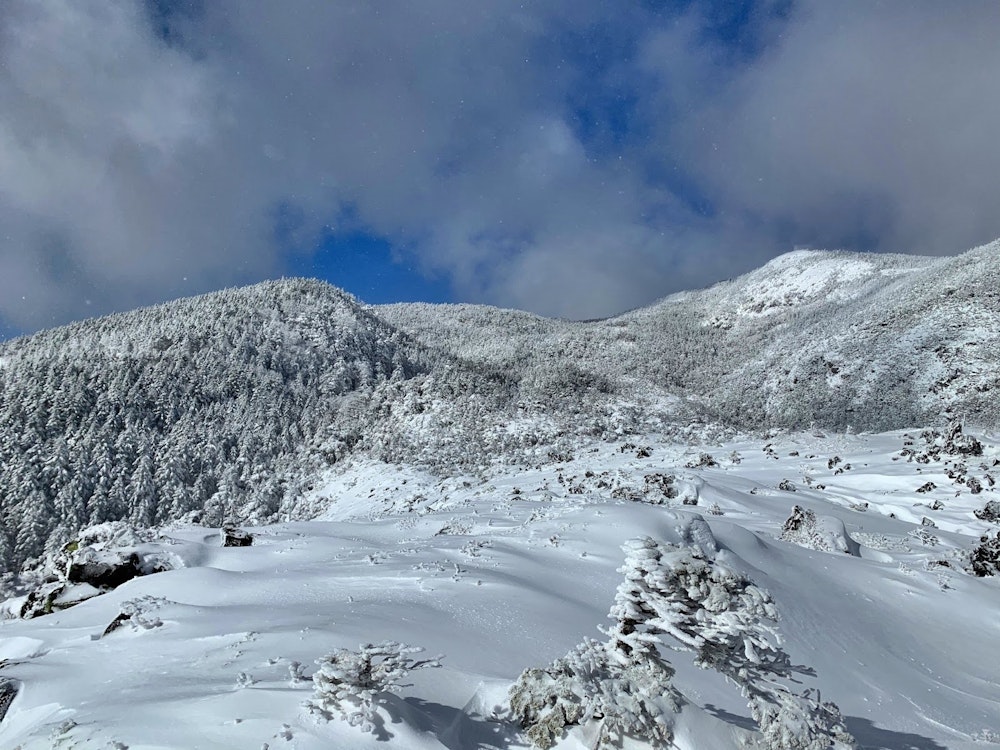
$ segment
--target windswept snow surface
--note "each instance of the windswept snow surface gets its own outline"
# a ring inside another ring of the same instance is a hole
[[[655,436],[629,442],[580,444],[570,460],[526,470],[500,466],[482,476],[439,478],[412,469],[360,461],[317,482],[305,502],[325,510],[317,520],[256,528],[253,547],[222,549],[218,532],[200,527],[164,527],[159,542],[187,567],[130,581],[114,591],[49,616],[0,623],[0,675],[23,686],[0,726],[1,748],[253,749],[402,748],[519,748],[528,744],[503,714],[507,689],[525,667],[546,665],[606,624],[626,540],[644,535],[678,543],[678,530],[692,514],[704,517],[718,543],[756,584],[769,591],[779,607],[785,647],[794,661],[815,671],[801,681],[838,705],[863,749],[930,750],[997,747],[1000,735],[1000,578],[975,578],[962,570],[965,553],[992,525],[972,515],[996,494],[985,478],[1000,450],[988,436],[984,458],[961,458],[986,489],[975,495],[945,474],[960,458],[920,464],[899,453],[913,436],[897,432],[873,436],[783,435],[766,444],[748,441],[701,447],[663,443]],[[326,721],[305,710],[316,660],[332,651],[386,640],[425,647],[427,656],[443,655],[441,668],[421,670],[379,709],[385,722],[369,735],[337,719]],[[727,750],[755,732],[739,691],[680,652],[665,654],[678,670],[673,684],[690,700],[677,719],[676,746],[685,750]],[[843,551],[812,549],[807,536],[781,541],[782,526],[796,504],[816,515],[819,541],[840,540]],[[674,475],[678,496],[668,500],[660,490],[654,474]],[[122,628],[101,636],[128,601],[135,615]],[[559,747],[584,749],[585,734],[576,730]],[[708,452],[719,465],[697,465]],[[928,481],[937,488],[916,493]]]

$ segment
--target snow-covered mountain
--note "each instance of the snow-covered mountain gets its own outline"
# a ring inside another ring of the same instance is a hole
[[[9,342],[0,349],[0,514],[0,560],[19,563],[48,544],[59,546],[80,526],[125,518],[136,524],[154,524],[195,512],[218,524],[228,512],[259,519],[273,515],[288,492],[289,468],[299,465],[305,448],[321,445],[331,460],[349,447],[357,420],[350,416],[355,398],[396,377],[404,379],[431,368],[421,348],[340,291],[319,282],[283,281],[171,303],[129,314],[80,323]]]
[[[77,324],[5,343],[0,352],[0,562],[16,566],[48,544],[58,546],[82,525],[123,518],[143,525],[201,512],[208,523],[298,517],[309,473],[352,452],[447,471],[503,460],[530,463],[561,453],[560,441],[579,435],[612,437],[655,430],[674,435],[701,423],[728,429],[806,428],[880,430],[939,423],[945,414],[987,427],[1000,426],[995,356],[1000,340],[1000,246],[994,244],[948,259],[799,251],[780,257],[755,272],[701,291],[683,293],[614,319],[582,323],[543,319],[526,313],[469,305],[401,305],[368,307],[321,281],[286,280],[232,290]]]
[[[745,276],[606,320],[573,323],[469,304],[368,306],[320,281],[287,280],[213,294],[49,331],[0,345],[0,560],[7,570],[0,587],[0,748],[319,748],[324,747],[477,748],[560,747],[807,750],[961,750],[1000,745],[998,613],[1000,414],[995,398],[1000,321],[1000,243],[944,259],[806,251],[790,253]],[[406,642],[446,654],[439,665],[398,644]],[[248,534],[218,527],[254,523]]]
[[[1000,340],[1000,244],[994,243],[949,259],[837,252],[797,251],[781,256],[756,271],[707,289],[673,295],[654,305],[608,320],[585,323],[545,320],[527,314],[472,306],[397,305],[377,309],[382,317],[426,343],[434,344],[462,357],[520,371],[566,362],[581,370],[581,379],[598,378],[604,388],[625,394],[654,393],[685,397],[702,419],[745,428],[771,427],[882,430],[935,422],[946,412],[975,423],[993,426],[1000,424],[1000,409],[993,390],[1000,384],[994,363]]]

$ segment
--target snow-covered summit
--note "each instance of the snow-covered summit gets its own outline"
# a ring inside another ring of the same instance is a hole
[[[47,331],[0,345],[0,457],[7,471],[0,475],[0,559],[16,564],[85,524],[125,518],[141,523],[163,522],[196,511],[217,522],[224,514],[263,521],[298,513],[300,484],[309,471],[355,454],[447,472],[498,461],[527,463],[564,452],[558,442],[580,434],[607,438],[656,430],[673,435],[693,424],[713,424],[722,430],[819,427],[831,429],[881,430],[939,423],[949,415],[986,427],[1000,427],[996,352],[1000,346],[1000,250],[996,244],[946,259],[796,250],[736,280],[679,295],[613,319],[585,322],[550,320],[522,312],[470,305],[366,305],[322,282],[291,279],[208,295]]]
[[[0,624],[0,745],[7,747],[227,748],[416,747],[437,748],[600,747],[759,750],[968,749],[1000,742],[997,638],[982,624],[996,621],[1000,550],[997,467],[1000,246],[994,244],[948,260],[798,251],[728,283],[685,293],[613,319],[575,323],[469,304],[370,307],[321,282],[286,279],[48,331],[0,346],[0,557],[8,569]],[[849,432],[947,423],[950,428],[856,436]],[[219,526],[255,523],[250,533]]]
[[[713,297],[718,304],[717,316],[731,315],[729,322],[734,323],[736,318],[771,315],[784,309],[812,303],[829,302],[841,303],[861,297],[871,292],[871,282],[913,272],[926,267],[933,259],[910,256],[811,250],[796,250],[775,258],[764,266],[714,290],[718,294],[705,296]]]

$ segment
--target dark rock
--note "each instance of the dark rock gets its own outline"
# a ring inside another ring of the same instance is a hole
[[[225,528],[223,531],[223,547],[245,547],[252,546],[253,542],[253,538],[252,534],[237,528]]]
[[[10,679],[0,679],[0,722],[2,722],[10,706],[20,690],[20,682]]]
[[[783,526],[783,532],[795,532],[800,530],[804,527],[813,528],[816,526],[816,518],[813,511],[804,509],[797,505],[793,507],[791,515],[785,522]]]
[[[131,615],[126,613],[120,613],[105,629],[102,634],[102,637],[109,635],[122,627],[127,622],[131,619]]]
[[[90,560],[75,561],[71,563],[67,572],[67,579],[73,583],[87,583],[97,588],[115,588],[131,579],[142,575],[138,554],[132,553],[126,556],[118,554],[118,561]]]
[[[39,616],[50,614],[54,611],[53,603],[55,599],[63,589],[63,585],[47,583],[31,591],[22,606],[19,615],[22,619],[32,619]]]
[[[981,520],[991,522],[1000,522],[1000,502],[991,499],[982,509],[974,511],[974,515]]]

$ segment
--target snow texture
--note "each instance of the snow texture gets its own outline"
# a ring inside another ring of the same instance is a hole
[[[1000,343],[1000,244],[941,259],[798,251],[736,280],[672,297],[615,319],[573,324],[484,307],[407,305],[371,308],[322,283],[286,279],[48,331],[0,346],[0,561],[3,565],[0,629],[0,747],[14,749],[369,748],[573,748],[784,749],[972,750],[996,745],[1000,736],[1000,596],[998,347]],[[447,655],[440,668],[425,669],[407,642]],[[224,546],[225,528],[248,525],[252,545]]]

